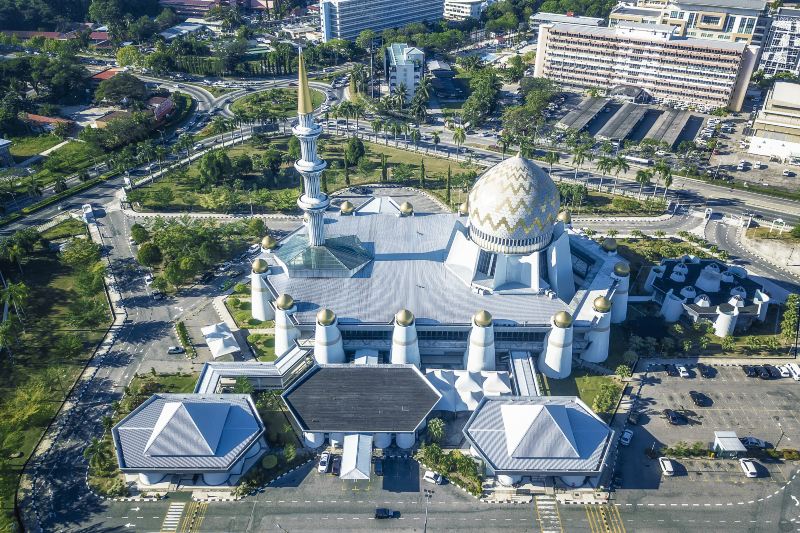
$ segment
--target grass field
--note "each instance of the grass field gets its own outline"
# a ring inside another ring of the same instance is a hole
[[[277,118],[285,118],[296,115],[297,111],[297,89],[280,88],[282,89],[272,89],[255,93],[235,101],[230,107],[234,112],[242,110],[250,114],[255,114],[259,111],[263,110]],[[318,107],[324,102],[325,98],[324,94],[318,90],[311,89],[312,102],[314,109]]]
[[[20,468],[54,415],[97,344],[102,338],[111,320],[109,310],[104,321],[94,326],[76,327],[72,320],[76,314],[75,305],[79,300],[76,284],[78,273],[60,263],[56,253],[39,248],[21,263],[22,272],[5,271],[16,281],[22,281],[28,286],[30,295],[23,309],[25,329],[17,345],[12,348],[10,356],[5,350],[0,362],[0,437],[0,453],[6,458],[13,454],[20,456],[0,463],[0,531],[8,531],[13,496]],[[71,233],[83,233],[84,229],[70,222],[50,230],[49,235],[67,235]],[[93,301],[99,306],[107,306],[105,294],[101,290],[83,302]],[[72,353],[66,352],[62,345],[67,337],[78,339],[79,344]]]
[[[611,376],[600,376],[591,374],[582,369],[574,369],[568,378],[558,380],[554,379],[549,379],[542,374],[542,383],[544,395],[553,396],[578,396],[587,406],[591,407],[602,386],[606,384],[614,384],[618,383],[618,378]]]
[[[17,163],[21,162],[50,148],[63,141],[53,134],[44,134],[42,135],[17,137],[13,137],[9,139],[13,143],[10,148],[10,152]]]
[[[274,335],[268,334],[250,334],[247,339],[256,352],[257,357],[259,361],[267,362],[276,361]]]
[[[100,154],[95,153],[87,143],[76,141],[71,141],[47,157],[42,165],[41,169],[33,176],[40,185],[45,185],[53,183],[58,177],[66,177],[91,166],[95,157],[99,157]]]

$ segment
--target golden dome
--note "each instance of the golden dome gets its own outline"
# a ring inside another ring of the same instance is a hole
[[[275,301],[275,304],[278,309],[285,310],[291,309],[294,305],[294,301],[292,297],[284,293],[279,296]]]
[[[395,318],[396,323],[401,326],[410,326],[414,321],[415,317],[410,311],[406,309],[402,309],[396,313]]]
[[[467,202],[462,202],[464,203],[461,203],[458,209],[459,215],[464,216],[468,215],[469,211]]]
[[[630,273],[630,267],[628,263],[622,262],[618,262],[614,267],[614,274],[620,277],[627,277]]]
[[[563,210],[557,214],[557,220],[562,222],[567,225],[571,224],[571,215],[569,211],[567,210]]]
[[[408,216],[412,214],[413,214],[413,205],[410,203],[406,201],[401,204],[399,208],[402,216]]]
[[[561,311],[553,316],[553,321],[556,326],[560,328],[567,328],[571,326],[573,321],[572,317],[567,311]]]
[[[344,201],[340,206],[340,213],[345,215],[350,214],[354,211],[354,205],[349,201]]]
[[[252,264],[252,271],[255,273],[261,274],[267,271],[269,267],[268,262],[262,258],[257,258]]]
[[[603,240],[601,245],[604,250],[608,252],[613,252],[617,250],[617,243],[615,239],[610,237],[608,237]]]
[[[323,308],[317,313],[316,318],[318,323],[323,326],[328,326],[334,323],[336,319],[336,315],[331,309]]]
[[[488,327],[492,325],[492,321],[493,319],[491,314],[485,310],[478,311],[473,317],[473,321],[477,326],[484,327]]]
[[[273,249],[277,246],[277,242],[272,236],[268,235],[261,240],[261,245],[262,249],[268,250]]]
[[[611,308],[612,303],[609,299],[604,296],[599,296],[594,300],[593,305],[595,311],[603,313],[607,313]]]

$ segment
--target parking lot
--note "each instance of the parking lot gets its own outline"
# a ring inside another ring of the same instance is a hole
[[[648,452],[680,442],[690,443],[701,442],[710,448],[716,431],[734,430],[739,437],[754,436],[781,447],[795,448],[800,446],[800,422],[796,413],[796,407],[800,394],[800,383],[788,378],[766,380],[746,377],[740,366],[713,366],[714,377],[702,378],[695,369],[690,369],[690,378],[672,377],[660,369],[643,374],[643,382],[637,402],[640,417],[638,425],[628,425],[634,434],[630,446],[620,448],[617,465],[618,481],[622,490],[633,489],[636,498],[655,494],[684,501],[693,501],[692,494],[701,500],[751,500],[784,485],[791,479],[793,467],[790,463],[767,458],[757,453],[758,478],[746,479],[736,459],[676,458],[676,477],[664,477],[656,460],[648,457]],[[686,416],[687,423],[671,426],[663,414],[664,409],[671,409]],[[711,400],[703,407],[694,406],[689,391],[700,391]]]

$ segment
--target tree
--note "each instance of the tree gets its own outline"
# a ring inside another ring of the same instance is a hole
[[[553,165],[559,161],[560,157],[559,153],[555,151],[549,151],[544,155],[544,160],[549,166],[549,173],[552,178],[552,169]]]
[[[148,267],[154,267],[163,261],[163,257],[160,249],[155,243],[144,242],[146,243],[141,244],[137,253],[137,261],[141,264]]]
[[[293,136],[289,139],[287,151],[288,157],[292,160],[298,160],[302,157],[300,142],[296,137]]]
[[[73,333],[66,333],[58,338],[56,345],[56,349],[63,358],[72,358],[78,356],[83,350],[84,345],[82,339],[77,335]]]
[[[466,140],[466,134],[465,129],[459,126],[454,131],[453,135],[453,139],[457,146],[457,158],[460,151],[460,147],[463,145]]]
[[[448,170],[446,178],[446,203],[449,207],[450,206],[452,201],[451,198],[451,168],[449,164],[448,166]]]
[[[788,342],[793,342],[796,338],[798,327],[798,305],[800,305],[800,295],[794,293],[788,295],[785,303],[783,307],[783,313],[780,326],[780,332],[782,337]]]
[[[446,427],[444,421],[440,418],[433,418],[428,422],[427,429],[428,436],[430,437],[431,441],[438,443],[442,441],[445,435],[445,431]]]
[[[233,169],[232,164],[227,154],[221,150],[214,150],[204,153],[199,162],[198,168],[201,184],[206,187],[220,183],[224,177],[230,175]]]
[[[615,194],[618,179],[618,175],[622,172],[625,173],[630,169],[630,165],[623,155],[617,155],[613,160],[613,165],[612,167],[615,175],[614,182],[612,189],[611,194]]]
[[[600,182],[598,186],[598,190],[602,190],[603,177],[611,172],[614,168],[614,161],[611,157],[603,156],[598,161],[596,167],[601,174],[600,178],[601,178]]]
[[[417,151],[418,143],[421,138],[421,134],[419,130],[415,128],[411,131],[410,135],[412,143],[413,143],[415,152]]]
[[[365,153],[365,149],[363,141],[356,137],[350,137],[346,143],[345,152],[348,162],[353,165],[357,165]]]
[[[295,444],[290,442],[285,445],[283,451],[284,459],[289,463],[293,462],[297,456],[297,450]]]
[[[123,103],[131,104],[135,102],[140,103],[144,101],[148,93],[146,86],[139,78],[127,72],[122,72],[111,78],[102,81],[98,86],[95,92],[95,100],[99,102],[105,101],[116,104]]]
[[[642,170],[638,170],[636,174],[636,181],[640,184],[640,188],[638,194],[637,199],[641,198],[642,191],[644,186],[650,184],[650,180],[653,176],[653,172],[647,168]]]
[[[273,454],[267,454],[262,458],[261,463],[262,467],[268,470],[276,467],[278,463],[277,457]]]
[[[131,236],[137,244],[142,244],[146,242],[150,239],[150,235],[146,228],[142,224],[136,223],[131,226],[130,230]]]
[[[631,369],[628,365],[624,364],[623,364],[616,366],[615,373],[621,378],[626,378],[631,377],[632,374]]]
[[[88,239],[82,239],[74,238],[68,242],[66,247],[60,254],[61,261],[65,264],[73,268],[83,268],[100,260],[100,245],[96,244]]]
[[[421,189],[425,189],[425,168],[424,159],[421,161],[419,177],[419,186]]]
[[[141,64],[143,59],[141,54],[136,46],[130,45],[129,46],[121,47],[117,52],[116,57],[118,65],[122,67],[137,66]]]

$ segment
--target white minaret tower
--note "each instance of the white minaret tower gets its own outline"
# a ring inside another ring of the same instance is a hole
[[[392,338],[391,354],[391,364],[413,364],[419,368],[420,366],[420,356],[419,347],[414,315],[408,309],[401,309],[395,316],[395,321]]]
[[[299,338],[300,332],[290,319],[290,315],[296,311],[296,307],[293,299],[287,294],[282,294],[274,301],[275,311],[275,355],[279,357],[285,354],[293,347],[295,339]]]
[[[341,334],[337,322],[337,318],[334,312],[329,309],[323,308],[317,313],[316,320],[315,334],[314,355],[316,361],[321,364],[341,364],[346,363]]]
[[[607,359],[609,350],[611,317],[612,302],[604,296],[598,296],[593,302],[593,308],[595,316],[591,328],[586,334],[586,338],[589,342],[588,346],[581,355],[582,360],[593,363],[601,363]]]
[[[270,304],[270,292],[265,279],[264,274],[268,271],[269,267],[267,261],[262,258],[258,258],[252,263],[251,284],[251,313],[253,318],[260,321],[272,320],[275,316],[274,311]]]
[[[469,338],[469,344],[464,356],[464,366],[470,372],[492,371],[496,370],[493,322],[492,315],[483,309],[474,315],[472,321],[472,327]]]
[[[295,168],[303,177],[304,194],[298,199],[298,205],[304,212],[308,219],[307,228],[309,246],[321,246],[325,243],[324,230],[324,214],[330,203],[327,195],[321,192],[320,183],[320,175],[326,167],[326,162],[318,158],[317,151],[317,141],[322,131],[321,127],[314,121],[312,100],[302,51],[299,55],[298,74],[299,79],[298,88],[298,123],[293,129],[293,134],[300,141],[301,153],[301,158],[295,162]]]
[[[548,377],[554,379],[563,379],[570,375],[572,366],[573,344],[573,317],[565,311],[560,311],[551,317],[551,328],[546,337],[544,349],[538,360],[538,369]]]
[[[612,298],[611,322],[615,324],[621,323],[626,320],[627,316],[628,301],[630,280],[630,267],[627,263],[620,261],[614,267],[612,278],[618,282]]]

